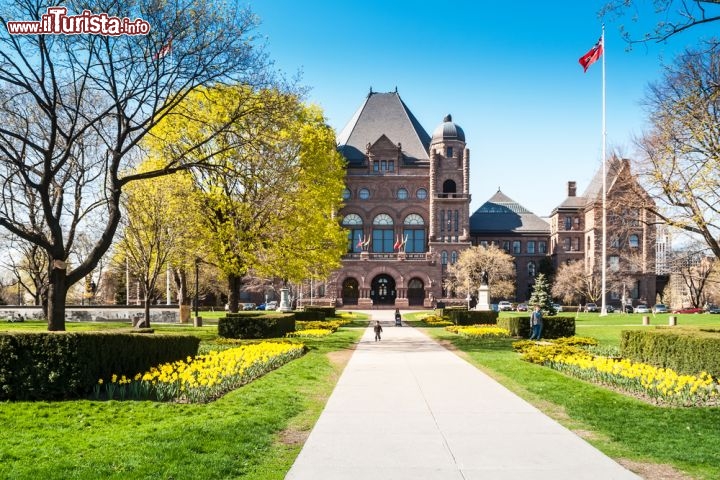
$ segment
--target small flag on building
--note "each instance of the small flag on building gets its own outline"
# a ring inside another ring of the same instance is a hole
[[[597,43],[585,54],[578,60],[580,64],[586,72],[590,66],[594,63],[602,56],[603,52],[603,40],[602,35]]]

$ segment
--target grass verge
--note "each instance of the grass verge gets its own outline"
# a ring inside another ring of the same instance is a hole
[[[650,405],[602,387],[569,377],[548,368],[522,361],[511,348],[512,339],[472,340],[448,332],[441,328],[426,328],[430,335],[438,340],[449,343],[466,354],[467,359],[511,390],[586,439],[614,459],[627,459],[645,464],[668,464],[698,479],[720,479],[720,423],[720,408],[663,408]],[[605,338],[616,343],[623,327],[618,320],[616,325],[596,326]],[[583,329],[578,322],[578,335],[592,335],[592,328]],[[601,322],[596,316],[594,323]],[[672,476],[663,478],[683,478]]]
[[[0,405],[0,478],[31,479],[161,478],[178,480],[187,479],[239,478],[257,480],[282,479],[297,455],[305,437],[316,421],[344,365],[343,361],[363,333],[361,329],[341,328],[336,334],[320,339],[302,339],[309,349],[306,355],[211,403],[198,405],[129,401],[7,402]],[[190,332],[201,335],[206,346],[216,337],[216,327],[188,328]],[[185,331],[185,327],[170,326],[156,329],[159,333]]]

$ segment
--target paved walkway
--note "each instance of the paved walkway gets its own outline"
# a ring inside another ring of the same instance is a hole
[[[635,479],[639,478],[574,434],[457,356],[414,328],[393,326],[392,311],[371,311],[372,318],[381,320],[384,328],[382,341],[375,343],[372,328],[366,330],[311,434],[286,478],[290,480],[438,480],[513,479],[531,480]]]

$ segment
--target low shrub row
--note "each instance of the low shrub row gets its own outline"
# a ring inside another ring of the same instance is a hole
[[[0,334],[0,400],[48,400],[74,398],[87,395],[92,391],[98,379],[116,374],[131,377],[162,363],[171,362],[193,356],[197,353],[200,338],[187,335],[165,335],[105,332],[13,332]]]
[[[318,310],[304,310],[302,311],[295,311],[293,312],[297,321],[323,321],[326,319],[326,315],[324,311]]]
[[[699,372],[707,372],[714,377],[720,376],[720,331],[706,331],[658,328],[653,330],[622,331],[620,349],[622,357],[638,362],[646,363],[658,367],[669,368],[681,373],[692,374]]]
[[[295,331],[295,316],[292,312],[287,314],[263,314],[256,316],[245,315],[241,316],[233,315],[228,315],[218,320],[218,336],[225,338],[261,339],[266,338],[279,338],[284,337],[287,333]]]
[[[329,318],[336,317],[336,311],[335,307],[329,306],[319,306],[310,305],[302,307],[305,312],[322,312],[325,316],[325,318]]]
[[[296,329],[297,331],[313,329],[327,329],[333,332],[337,331],[344,322],[340,320],[316,321],[301,321],[297,320],[296,323]]]
[[[456,308],[446,308],[444,311],[444,316],[448,318],[454,325],[466,325],[489,324],[496,324],[498,319],[498,312],[492,311],[479,311]]]
[[[550,317],[545,317],[543,321],[542,338],[553,338],[570,337],[575,335],[575,320],[571,317],[554,316]],[[509,331],[511,336],[522,337],[526,338],[530,336],[531,330],[529,317],[503,317],[497,319],[497,325]]]

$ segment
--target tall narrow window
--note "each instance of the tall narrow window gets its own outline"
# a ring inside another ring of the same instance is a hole
[[[426,238],[423,218],[417,214],[410,214],[404,219],[403,239],[405,242],[405,252],[410,253],[421,253],[425,252],[425,240]]]
[[[372,251],[375,253],[390,253],[394,251],[393,226],[393,220],[388,214],[380,214],[373,219],[372,242]]]
[[[536,242],[534,241],[528,241],[527,244],[527,253],[530,254],[534,254],[535,252],[535,248]]]
[[[356,214],[350,214],[343,217],[342,226],[348,230],[348,252],[360,252],[362,249],[360,243],[363,238],[363,225],[362,218]]]
[[[454,212],[454,231],[457,232],[459,231],[459,212],[460,211],[456,210]]]
[[[446,157],[448,158],[452,158],[453,156],[453,147],[449,146],[448,146],[446,150]]]
[[[515,240],[517,241],[513,241],[513,250],[512,250],[514,254],[520,254],[521,252],[521,241]]]
[[[441,232],[444,232],[445,230],[445,210],[441,210],[440,213],[440,228]]]

